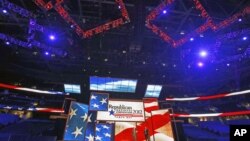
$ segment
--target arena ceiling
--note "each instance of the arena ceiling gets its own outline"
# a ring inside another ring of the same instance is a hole
[[[139,87],[136,93],[140,93],[139,97],[143,96],[145,88],[147,84],[161,84],[165,87],[162,93],[161,98],[178,94],[182,95],[189,94],[211,94],[223,91],[228,91],[249,88],[249,60],[250,52],[249,46],[250,40],[249,11],[241,12],[250,5],[249,0],[219,0],[215,1],[203,0],[198,1],[209,15],[214,24],[218,25],[222,22],[231,18],[231,22],[226,26],[222,26],[215,30],[211,28],[199,33],[193,33],[197,28],[202,26],[208,22],[208,18],[202,16],[202,11],[197,9],[198,4],[193,0],[174,0],[170,6],[166,4],[164,10],[153,19],[152,23],[158,27],[165,33],[170,36],[173,40],[186,39],[184,43],[176,47],[156,34],[145,25],[148,15],[164,2],[163,0],[123,0],[130,19],[120,26],[108,30],[94,35],[88,38],[81,37],[75,32],[76,26],[66,22],[54,8],[47,10],[40,6],[36,5],[34,1],[28,2],[24,0],[16,1],[12,0],[6,1],[29,11],[34,14],[35,22],[45,28],[45,32],[36,31],[31,33],[29,31],[31,18],[23,16],[20,11],[4,5],[5,0],[1,0],[0,31],[1,34],[10,36],[18,40],[25,41],[34,40],[45,45],[41,47],[23,47],[14,43],[14,40],[1,39],[0,56],[0,69],[2,81],[11,82],[17,81],[30,86],[34,84],[41,85],[45,83],[51,86],[66,83],[81,83],[87,91],[88,87],[88,80],[89,76],[105,76],[123,78],[139,79]],[[121,8],[115,0],[64,0],[61,5],[69,14],[76,23],[84,30],[91,29],[117,19],[122,16]],[[205,50],[209,53],[207,58],[200,58],[199,53],[201,50]],[[54,35],[55,39],[53,41],[49,39],[50,35]],[[57,0],[51,0],[52,4],[56,4]],[[198,66],[202,61],[202,67]]]

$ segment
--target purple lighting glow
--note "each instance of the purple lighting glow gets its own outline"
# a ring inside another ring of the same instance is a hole
[[[243,20],[240,18],[237,20],[240,22]]]
[[[51,40],[55,40],[55,36],[54,35],[50,35],[49,38]]]
[[[190,41],[193,41],[194,39],[195,38],[190,38]]]
[[[163,14],[166,14],[167,12],[167,10],[163,10]]]
[[[199,67],[203,67],[205,65],[201,62],[199,62],[198,65]]]
[[[246,40],[247,40],[247,37],[244,37],[241,39]]]
[[[45,55],[49,55],[49,52],[45,52]]]

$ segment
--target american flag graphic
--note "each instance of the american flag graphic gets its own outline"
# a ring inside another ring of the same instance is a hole
[[[144,140],[149,139],[152,141],[174,141],[172,129],[171,124],[171,119],[168,110],[159,110],[158,103],[157,99],[148,99],[144,100],[145,113],[148,112],[148,116],[144,122],[137,123],[137,124],[138,125],[134,126],[133,122],[122,122],[118,124],[119,125],[124,127],[121,129],[116,129],[115,136],[115,141],[146,141]],[[116,123],[116,128],[118,127]]]
[[[170,114],[168,109],[163,109],[159,110],[153,111],[151,113],[152,117],[153,133],[154,133],[153,136],[151,134],[150,138],[153,139],[153,137],[155,141],[174,141],[173,130],[172,131],[171,119]]]
[[[108,109],[108,105],[109,95],[105,93],[92,93],[90,97],[89,106],[90,104],[89,109],[89,110],[94,111],[107,111]]]
[[[96,130],[95,135],[95,141],[113,141],[113,126],[114,128],[113,124],[99,123],[96,124],[95,132]]]
[[[86,130],[85,135],[85,140],[83,141],[94,141],[95,139],[94,140],[95,132],[95,127],[97,112],[95,111],[90,111],[88,112],[87,123],[88,121]]]
[[[135,130],[134,130],[136,127],[136,123],[134,122],[116,122],[115,125],[115,141],[136,141],[135,134]]]
[[[158,99],[156,98],[145,98],[143,99],[144,107],[145,115],[146,117],[150,117],[151,115],[151,111],[158,110],[159,108]]]
[[[96,122],[97,114],[97,112],[95,111],[89,111],[88,114],[88,118],[87,122]]]
[[[95,135],[95,123],[90,122],[87,124],[87,128],[85,133],[85,137],[84,141],[95,141],[95,137],[94,139]]]
[[[75,102],[72,102],[71,105],[69,114],[64,135],[64,140],[70,140],[79,141],[83,141],[84,139],[84,135],[87,124],[88,116],[88,105],[83,104]]]
[[[36,111],[41,112],[56,113],[64,113],[64,109],[60,108],[51,108],[49,107],[50,108],[44,107],[34,107],[36,106],[28,107],[30,106],[26,107],[28,106],[23,107],[25,106],[10,105],[4,105],[0,104],[0,109],[14,110],[23,111]]]

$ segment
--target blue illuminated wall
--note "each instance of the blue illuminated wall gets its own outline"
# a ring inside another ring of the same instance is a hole
[[[138,80],[124,79],[118,78],[100,77],[90,77],[90,90],[101,91],[119,92],[127,92],[134,93],[136,89],[137,81]]]
[[[64,84],[64,87],[65,93],[73,93],[80,94],[81,92],[81,90],[80,85],[66,84]]]
[[[148,85],[147,88],[145,95],[145,97],[154,97],[158,98],[160,94],[162,87],[161,85]]]

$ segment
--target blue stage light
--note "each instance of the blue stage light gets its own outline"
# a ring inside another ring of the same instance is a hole
[[[2,12],[5,14],[7,14],[7,10],[3,9]]]
[[[201,67],[205,66],[204,65],[202,62],[198,62],[198,66]]]
[[[10,45],[10,42],[8,41],[5,42],[6,45]]]
[[[241,39],[246,40],[247,40],[247,37],[246,36]]]
[[[46,50],[45,55],[49,55],[49,51],[48,53]]]
[[[163,14],[166,14],[167,12],[167,10],[163,10]]]
[[[190,38],[190,41],[193,41],[194,39],[195,38]]]
[[[205,51],[201,51],[200,54],[201,57],[206,57],[207,56],[207,52]]]
[[[55,40],[55,36],[54,35],[50,35],[49,38],[51,40]]]

